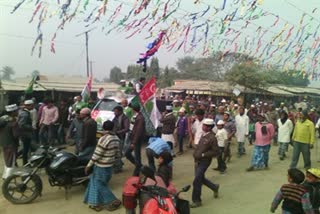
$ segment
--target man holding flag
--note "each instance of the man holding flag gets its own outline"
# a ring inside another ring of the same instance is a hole
[[[138,175],[140,171],[141,163],[141,143],[143,142],[145,135],[155,135],[157,127],[159,126],[159,120],[161,115],[157,108],[156,103],[156,99],[155,95],[156,91],[156,80],[153,76],[152,79],[144,85],[144,86],[137,96],[132,99],[131,104],[132,108],[136,115],[136,117],[131,137],[131,142],[130,146],[126,152],[126,156],[128,160],[136,166],[133,174]],[[135,158],[131,155],[133,150],[135,154]]]

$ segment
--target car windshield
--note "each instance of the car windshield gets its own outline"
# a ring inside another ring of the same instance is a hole
[[[98,105],[97,110],[108,111],[113,111],[114,107],[118,106],[119,104],[116,102],[112,100],[102,100],[104,101],[100,101],[102,102]]]

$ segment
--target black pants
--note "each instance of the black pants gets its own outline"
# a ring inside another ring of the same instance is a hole
[[[179,152],[183,152],[183,148],[184,136],[182,135],[178,135],[178,140],[179,148]]]
[[[210,166],[211,162],[212,161],[200,161],[195,163],[195,177],[193,183],[192,201],[195,202],[201,202],[201,199],[202,185],[204,185],[211,189],[213,191],[217,190],[218,188],[218,186],[207,179],[205,177],[205,173],[208,167]]]
[[[133,149],[130,146],[127,150],[125,154],[126,158],[133,164],[135,165],[135,169],[133,173],[133,176],[138,176],[140,172],[140,169],[142,165],[141,160],[141,144],[136,144]],[[134,150],[134,155],[133,157],[132,153]]]
[[[225,154],[224,153],[225,148],[223,147],[219,147],[220,153],[221,154],[217,157],[218,167],[219,171],[225,171],[227,167],[226,168],[226,164],[224,158]]]
[[[30,157],[28,157],[31,145],[31,138],[24,137],[22,138],[21,139],[23,147],[22,152],[23,164],[24,166],[27,162],[28,164],[28,158]]]
[[[146,149],[146,153],[148,160],[148,164],[151,169],[153,169],[154,172],[156,172],[156,170],[154,158],[157,158],[158,160],[159,156],[159,155],[155,153],[152,149],[148,148]]]

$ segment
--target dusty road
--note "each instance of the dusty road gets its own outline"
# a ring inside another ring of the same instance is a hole
[[[270,154],[270,169],[261,171],[247,172],[245,170],[249,165],[251,159],[252,147],[247,145],[247,155],[241,158],[237,158],[234,153],[231,162],[228,165],[228,171],[224,176],[211,169],[217,165],[215,160],[206,174],[206,177],[215,182],[220,184],[220,198],[214,199],[211,191],[204,186],[202,196],[203,204],[202,208],[192,209],[190,213],[199,213],[232,214],[236,213],[243,214],[265,214],[269,213],[269,207],[274,195],[282,184],[286,182],[286,171],[289,165],[292,151],[292,147],[289,148],[289,159],[282,161],[278,160],[277,151],[278,147],[272,146]],[[42,171],[42,177],[44,185],[43,196],[36,199],[33,203],[25,205],[14,205],[5,200],[1,193],[0,202],[0,214],[43,214],[47,213],[52,214],[73,214],[96,213],[91,210],[82,202],[85,189],[81,186],[71,189],[68,200],[65,200],[64,190],[56,187],[50,187],[48,183],[47,178]],[[174,181],[175,185],[178,189],[188,184],[192,184],[193,176],[193,166],[192,151],[190,150],[174,159]],[[122,185],[127,177],[131,175],[133,167],[125,160],[125,169],[123,173],[113,176],[110,185],[113,191],[117,197],[121,198]],[[312,150],[313,167],[320,167],[320,165],[316,160],[316,149]],[[184,198],[191,200],[191,191],[183,195]],[[125,213],[124,209],[122,208],[112,213]],[[303,168],[302,158],[300,156],[299,168]],[[1,156],[0,169],[1,171],[3,162]],[[234,145],[232,150],[235,154],[236,149]],[[143,158],[144,163],[147,163],[147,159]],[[279,208],[276,213],[281,213]],[[108,212],[103,210],[101,213]]]

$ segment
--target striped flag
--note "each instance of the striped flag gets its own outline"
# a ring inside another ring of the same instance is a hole
[[[83,103],[84,102],[88,102],[89,99],[91,94],[92,84],[92,76],[90,75],[88,80],[84,88],[81,93]]]

